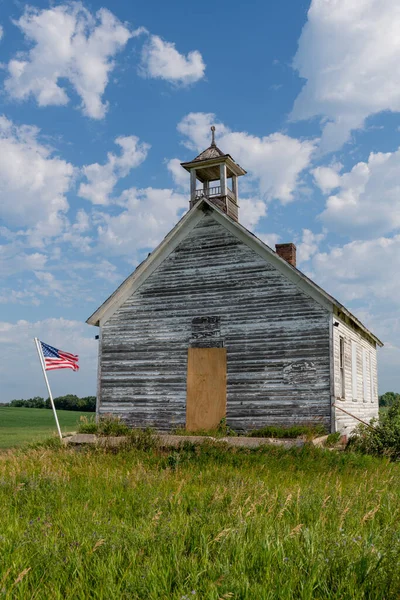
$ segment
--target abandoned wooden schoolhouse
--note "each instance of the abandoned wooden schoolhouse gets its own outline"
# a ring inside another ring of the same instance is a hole
[[[274,251],[240,224],[238,179],[247,172],[216,146],[212,127],[212,143],[205,151],[182,167],[189,172],[191,185],[189,210],[148,257],[91,316],[87,322],[100,328],[99,347],[97,412],[121,416],[132,427],[151,427],[164,432],[183,426],[192,431],[215,428],[225,418],[228,425],[239,431],[257,429],[267,425],[324,424],[328,430],[349,433],[358,423],[357,418],[367,421],[378,415],[377,370],[377,347],[383,344],[351,312],[296,268],[296,248],[293,243],[277,244]]]

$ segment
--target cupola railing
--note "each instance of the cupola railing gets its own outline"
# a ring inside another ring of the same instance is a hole
[[[215,186],[213,187],[197,189],[195,193],[195,199],[197,200],[203,197],[210,198],[210,197],[221,196],[222,194],[222,190],[221,186]],[[233,191],[228,187],[227,188],[227,192],[229,197],[235,200],[235,195]]]

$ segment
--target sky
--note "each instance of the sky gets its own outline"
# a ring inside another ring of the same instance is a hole
[[[0,1],[0,402],[46,394],[33,337],[80,356],[80,372],[56,371],[48,374],[54,394],[96,394],[97,329],[85,324],[86,319],[143,260],[188,209],[188,174],[179,166],[210,145],[210,126],[215,124],[217,145],[249,172],[240,179],[240,222],[271,246],[278,242],[294,242],[297,246],[299,268],[351,310],[386,345],[379,352],[379,391],[400,391],[400,275],[400,5],[397,0],[254,0],[250,5],[236,0],[203,3],[107,0],[84,3],[36,2],[30,5],[14,0]]]

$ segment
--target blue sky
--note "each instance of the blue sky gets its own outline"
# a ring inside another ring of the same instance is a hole
[[[81,372],[57,372],[49,374],[55,393],[95,393],[97,345],[95,329],[84,324],[86,319],[164,236],[188,207],[187,174],[178,166],[209,145],[209,125],[216,124],[218,145],[233,156],[249,173],[240,182],[241,204],[240,221],[268,243],[295,241],[301,269],[351,309],[386,345],[379,353],[380,391],[400,390],[398,370],[400,233],[400,8],[395,0],[283,0],[279,3],[251,2],[251,9],[235,0],[191,5],[180,1],[61,3],[37,2],[29,6],[4,0],[0,4],[0,303],[1,400],[45,394],[32,337],[37,336],[46,342],[81,355]]]

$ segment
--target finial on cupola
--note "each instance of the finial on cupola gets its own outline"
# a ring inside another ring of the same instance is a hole
[[[211,146],[214,147],[216,147],[215,138],[215,130],[216,130],[215,126],[211,126],[212,138]]]

